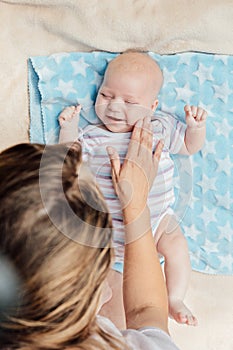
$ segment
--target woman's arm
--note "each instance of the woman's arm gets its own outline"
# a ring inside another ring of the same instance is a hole
[[[147,204],[147,198],[154,179],[157,173],[158,165],[163,145],[161,142],[158,144],[154,154],[152,154],[152,133],[149,119],[145,118],[142,125],[138,122],[133,131],[126,158],[121,166],[117,152],[113,148],[108,148],[109,155],[111,162],[113,183],[122,205],[125,228],[125,238],[126,242],[125,249],[123,283],[123,293],[127,327],[135,329],[147,326],[152,326],[160,328],[167,332],[168,316],[168,306],[166,289],[163,275],[159,261],[151,229],[150,214]]]

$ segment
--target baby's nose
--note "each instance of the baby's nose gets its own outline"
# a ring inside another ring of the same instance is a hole
[[[123,103],[120,99],[116,98],[112,98],[110,102],[109,103],[108,107],[111,111],[116,112],[121,111],[122,107],[123,107]]]

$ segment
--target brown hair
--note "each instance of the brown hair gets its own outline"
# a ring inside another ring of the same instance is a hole
[[[23,350],[56,349],[117,349],[122,348],[121,341],[103,331],[97,324],[96,315],[102,284],[106,277],[113,255],[111,246],[112,228],[111,219],[101,192],[92,182],[79,178],[81,159],[81,148],[78,144],[69,149],[64,145],[47,146],[36,144],[20,144],[6,150],[0,154],[0,245],[2,253],[10,259],[17,271],[21,281],[19,293],[21,297],[16,306],[12,306],[10,311],[0,326],[1,349],[19,349]]]

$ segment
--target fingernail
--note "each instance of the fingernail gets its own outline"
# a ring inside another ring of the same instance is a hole
[[[112,147],[109,146],[107,147],[106,148],[109,155],[113,155],[114,153],[114,151]]]
[[[159,141],[161,145],[162,149],[164,146],[164,139],[160,139],[160,141]]]
[[[136,123],[137,128],[138,127],[142,127],[143,122],[142,119],[138,119]]]
[[[147,116],[146,118],[145,116],[145,121],[146,123],[150,123],[151,121],[151,117]]]

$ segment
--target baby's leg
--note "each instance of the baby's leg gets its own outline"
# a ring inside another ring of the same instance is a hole
[[[159,229],[163,231],[157,245],[158,252],[164,256],[165,260],[164,270],[166,279],[169,303],[169,315],[179,323],[196,326],[198,322],[196,318],[183,302],[190,278],[191,270],[188,248],[186,240],[182,233],[178,224],[173,221],[173,230],[168,233],[166,220],[159,225]]]
[[[60,126],[59,143],[73,142],[77,139],[78,135],[78,127],[79,115],[81,108],[80,104],[79,106],[74,106],[66,107],[61,113],[58,118]]]
[[[125,313],[124,309],[123,300],[123,274],[114,270],[111,269],[108,275],[107,280],[111,289],[112,289],[112,297],[107,303],[103,305],[99,313],[100,315],[105,317],[111,320],[115,325],[118,329],[122,330],[126,329]]]

